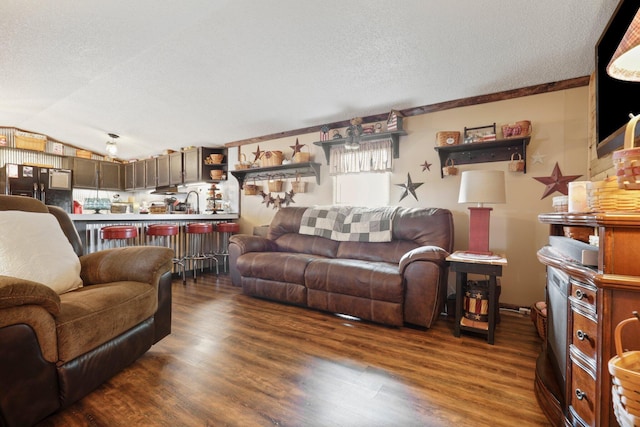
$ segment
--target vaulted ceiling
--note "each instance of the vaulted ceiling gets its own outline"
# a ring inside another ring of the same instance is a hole
[[[381,113],[564,80],[588,75],[594,70],[594,47],[619,0],[352,0],[134,0],[70,0],[58,1],[0,0],[0,125],[46,134],[51,138],[103,154],[108,132],[118,134],[119,157],[125,159],[145,157],[167,149],[193,145],[219,145],[245,139]]]

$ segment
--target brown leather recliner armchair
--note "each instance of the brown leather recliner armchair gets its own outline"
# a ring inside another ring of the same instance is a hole
[[[50,288],[38,282],[0,275],[0,426],[22,426],[35,424],[50,414],[75,402],[130,364],[171,331],[171,275],[173,251],[162,247],[140,246],[111,249],[85,255],[76,229],[66,212],[59,208],[45,205],[38,200],[19,196],[0,195],[0,211],[21,211],[53,214],[80,260],[82,287],[59,295]]]

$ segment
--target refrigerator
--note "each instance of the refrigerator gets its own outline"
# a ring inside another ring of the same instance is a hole
[[[2,194],[15,195],[19,195],[36,198],[48,205],[52,205],[60,207],[71,214],[73,208],[72,181],[72,171],[68,169],[53,168],[36,166],[6,163],[0,170],[0,190]]]

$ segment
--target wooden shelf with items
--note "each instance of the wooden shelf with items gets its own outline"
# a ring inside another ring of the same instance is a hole
[[[226,180],[227,170],[228,170],[227,157],[227,153],[225,148],[202,147],[201,150],[201,161],[202,173],[201,177],[204,181],[211,182],[217,182]]]
[[[287,179],[310,176],[315,176],[317,185],[320,185],[320,163],[306,162],[304,163],[292,163],[274,166],[256,168],[252,168],[236,170],[229,172],[238,180],[240,188],[242,189],[246,180],[253,180],[260,181],[274,179]]]
[[[393,158],[399,158],[399,140],[400,136],[407,135],[407,132],[403,130],[398,130],[394,131],[366,134],[360,135],[360,141],[373,141],[387,139],[392,139],[393,154]],[[312,144],[322,147],[324,151],[327,164],[328,166],[330,159],[330,151],[332,146],[344,145],[347,139],[348,138],[339,138],[322,141],[317,141]]]
[[[434,147],[438,153],[441,165],[441,177],[443,177],[442,168],[450,161],[455,165],[481,163],[513,160],[513,155],[520,155],[524,163],[523,173],[526,173],[526,148],[530,141],[531,137],[527,136],[525,137],[517,137],[485,142],[479,142],[446,146],[438,146]]]

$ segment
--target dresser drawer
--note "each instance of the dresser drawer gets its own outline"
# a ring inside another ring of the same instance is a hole
[[[570,350],[570,367],[571,371],[570,404],[572,410],[586,426],[595,426],[595,409],[597,397],[596,394],[596,383],[593,375],[588,372],[589,366],[592,361],[585,359],[573,346]]]
[[[572,334],[570,342],[589,358],[596,359],[597,332],[597,323],[575,309],[572,309],[572,316],[573,322]]]
[[[593,286],[580,282],[572,278],[570,281],[571,286],[571,290],[570,297],[571,301],[585,306],[589,310],[593,311],[593,313],[596,313],[596,297],[597,289]]]

